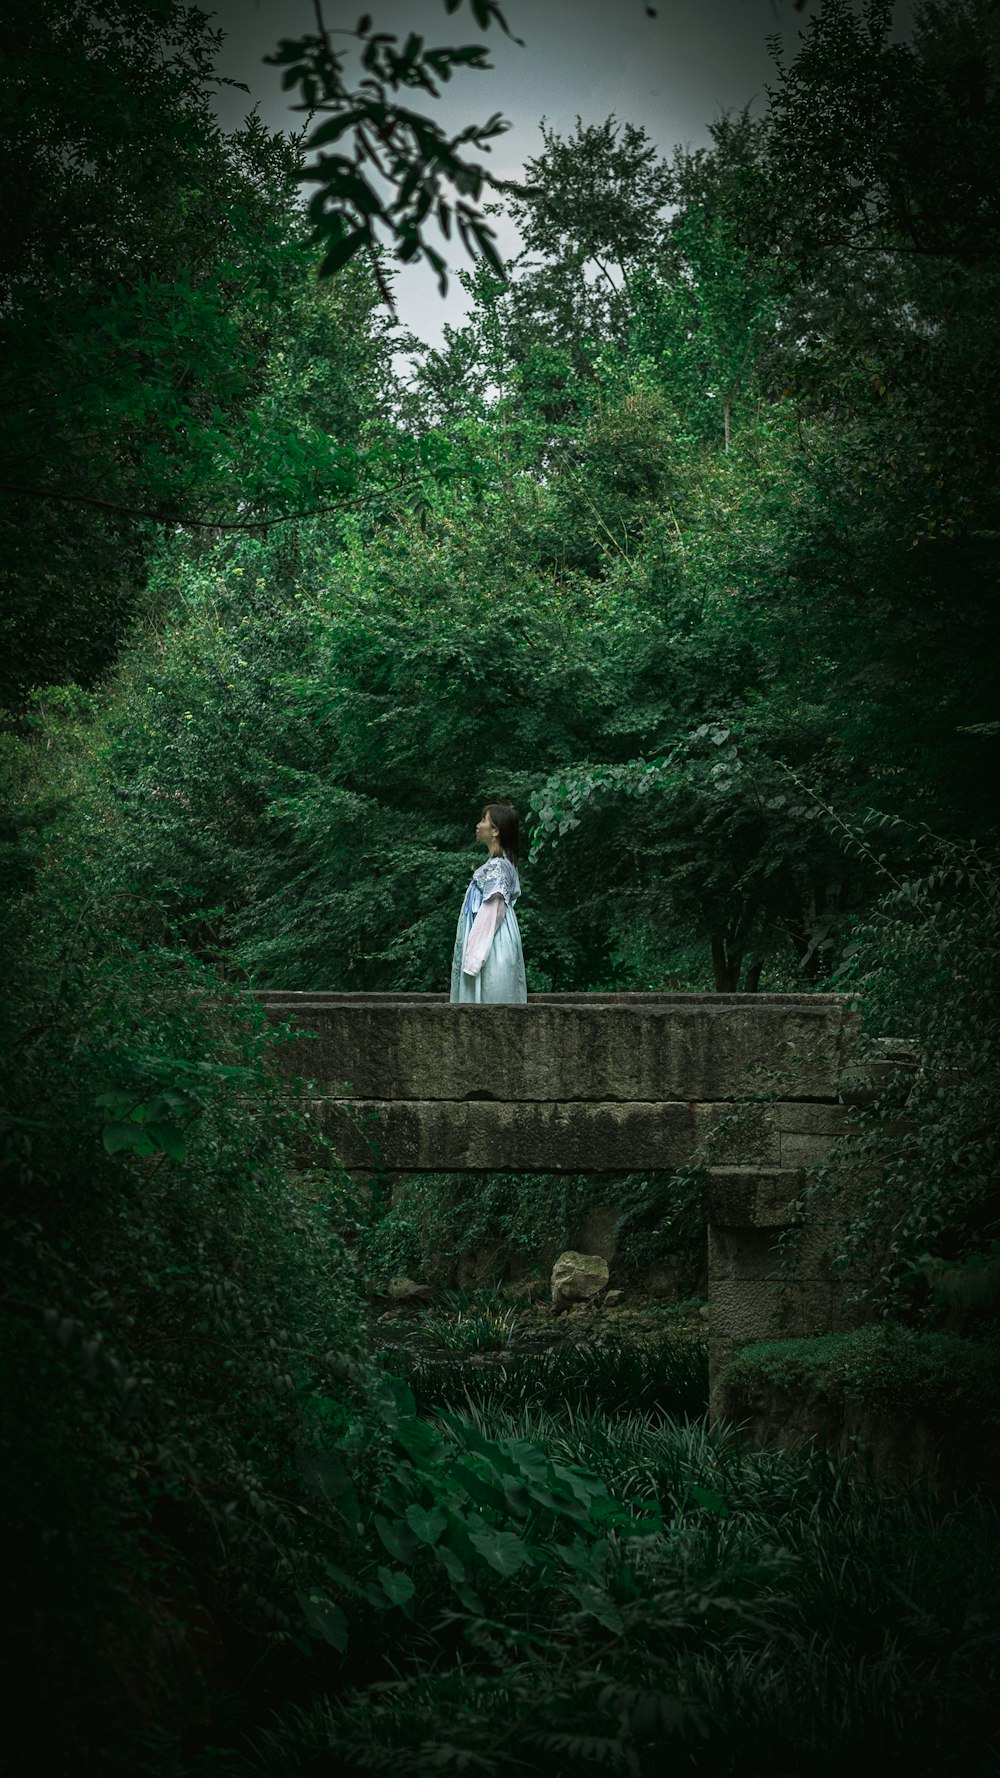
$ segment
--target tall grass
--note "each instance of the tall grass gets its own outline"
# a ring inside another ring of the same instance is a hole
[[[463,1363],[414,1350],[392,1353],[392,1368],[403,1371],[423,1414],[445,1407],[464,1412],[467,1408],[490,1417],[530,1409],[547,1410],[554,1414],[585,1413],[601,1406],[613,1414],[667,1413],[683,1417],[700,1415],[706,1406],[708,1390],[707,1350],[702,1343],[669,1341],[645,1347],[616,1344],[601,1347],[588,1343],[532,1354],[508,1349],[497,1355]]]
[[[919,1487],[892,1494],[866,1476],[860,1463],[837,1460],[819,1451],[746,1450],[733,1429],[649,1407],[594,1405],[609,1378],[622,1382],[664,1362],[666,1354],[641,1353],[633,1374],[623,1353],[592,1349],[547,1355],[535,1368],[506,1356],[464,1383],[463,1422],[489,1437],[538,1440],[554,1460],[601,1473],[615,1495],[658,1502],[665,1532],[611,1558],[632,1568],[617,1629],[599,1625],[554,1588],[539,1587],[525,1628],[524,1598],[442,1640],[440,1613],[432,1600],[424,1601],[390,1665],[337,1701],[324,1695],[285,1711],[257,1741],[255,1770],[288,1778],[347,1778],[348,1774],[488,1773],[494,1778],[611,1773],[648,1778],[673,1770],[717,1778],[839,1778],[849,1767],[912,1778],[996,1771],[1000,1742],[994,1702],[1000,1670],[1000,1543],[997,1505],[980,1495],[935,1502]],[[458,1404],[436,1372],[437,1400]],[[462,1447],[461,1424],[444,1431]]]

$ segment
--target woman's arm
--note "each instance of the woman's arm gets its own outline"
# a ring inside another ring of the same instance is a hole
[[[462,967],[464,973],[475,976],[479,973],[488,955],[495,935],[506,914],[506,904],[502,895],[498,891],[482,902],[465,944]]]

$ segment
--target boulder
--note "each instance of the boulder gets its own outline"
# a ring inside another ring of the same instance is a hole
[[[407,1277],[391,1279],[386,1288],[386,1294],[391,1301],[399,1303],[424,1300],[432,1294],[429,1285],[418,1283]]]
[[[558,1312],[567,1309],[571,1304],[588,1302],[607,1286],[609,1275],[608,1261],[601,1255],[582,1253],[574,1250],[567,1250],[558,1256],[553,1267],[551,1277],[552,1308]]]

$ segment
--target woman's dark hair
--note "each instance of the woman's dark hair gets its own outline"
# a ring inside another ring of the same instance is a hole
[[[488,816],[498,831],[500,844],[504,853],[516,868],[519,860],[519,829],[517,812],[509,803],[504,802],[488,803],[483,810],[484,817]]]

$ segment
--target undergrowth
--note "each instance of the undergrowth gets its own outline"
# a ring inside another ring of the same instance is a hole
[[[657,1412],[696,1416],[703,1412],[708,1395],[708,1359],[703,1343],[677,1340],[646,1346],[622,1343],[557,1347],[538,1355],[508,1350],[474,1365],[415,1351],[392,1353],[392,1363],[404,1373],[423,1413],[445,1405],[462,1412],[472,1397],[485,1413],[530,1407],[554,1412],[605,1409],[608,1413]]]
[[[727,1778],[752,1770],[837,1775],[851,1759],[866,1769],[931,1778],[946,1756],[949,1772],[982,1772],[999,1750],[991,1694],[1000,1666],[1000,1556],[995,1507],[982,1499],[935,1507],[919,1489],[891,1496],[823,1453],[745,1452],[731,1431],[649,1414],[505,1406],[497,1399],[468,1403],[445,1431],[458,1456],[471,1436],[541,1446],[554,1461],[601,1474],[615,1499],[658,1512],[663,1532],[632,1541],[612,1532],[600,1571],[582,1545],[566,1545],[564,1558],[586,1586],[581,1596],[555,1574],[538,1576],[529,1598],[515,1585],[452,1644],[448,1617],[426,1600],[419,1610],[438,1651],[433,1663],[397,1642],[392,1668],[338,1696],[320,1695],[286,1710],[255,1741],[255,1771],[315,1778],[359,1773],[489,1772],[499,1778],[564,1770],[658,1776],[672,1760],[690,1772]],[[588,1589],[597,1587],[610,1607],[600,1619],[587,1613]]]

